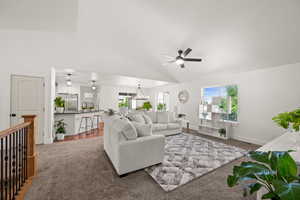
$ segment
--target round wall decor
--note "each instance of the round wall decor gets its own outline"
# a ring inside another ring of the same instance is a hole
[[[179,102],[183,104],[187,102],[189,98],[189,94],[187,90],[183,90],[178,93],[178,98]]]

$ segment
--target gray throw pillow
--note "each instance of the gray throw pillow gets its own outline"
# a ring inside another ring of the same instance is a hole
[[[142,114],[137,114],[130,116],[130,118],[132,121],[145,124],[146,123],[144,118]]]
[[[150,124],[141,124],[143,123],[132,122],[132,123],[135,127],[137,131],[138,137],[151,136],[152,134],[152,125]]]
[[[144,119],[147,125],[148,124],[153,124],[152,120],[151,119],[148,115],[144,114],[143,115]]]
[[[136,139],[138,135],[135,127],[128,119],[124,118],[119,118],[121,119],[115,119],[113,122],[112,127],[113,125],[115,129],[122,133],[127,140],[134,140]]]

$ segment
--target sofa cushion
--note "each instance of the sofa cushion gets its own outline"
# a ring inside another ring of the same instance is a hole
[[[133,121],[136,122],[145,124],[146,122],[142,114],[136,114],[132,115],[129,115],[128,118]]]
[[[180,124],[178,123],[168,123],[167,125],[168,129],[173,129],[171,130],[175,129],[179,129],[180,128]]]
[[[144,119],[147,125],[148,124],[153,124],[152,121],[152,120],[148,115],[144,114],[143,115]]]
[[[157,116],[156,112],[148,111],[150,112],[145,112],[145,115],[149,116],[151,119],[152,123],[157,123]]]
[[[157,112],[157,123],[169,123],[169,116],[168,112]]]
[[[167,124],[163,123],[164,124],[160,123],[156,123],[152,125],[152,130],[154,131],[158,131],[167,130],[168,126]]]
[[[115,119],[112,123],[113,128],[119,132],[121,132],[127,140],[133,140],[137,139],[138,134],[137,133],[136,128],[134,126],[128,119],[124,118],[118,118],[120,119]]]
[[[135,127],[137,131],[138,137],[141,137],[148,136],[152,135],[152,125],[150,124],[136,123],[138,122],[132,122],[132,123]]]
[[[169,122],[173,123],[176,122],[175,113],[173,112],[168,112],[169,114]]]

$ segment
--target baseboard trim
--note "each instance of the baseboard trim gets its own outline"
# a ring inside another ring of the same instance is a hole
[[[237,140],[245,142],[254,144],[259,145],[263,145],[267,143],[267,141],[263,141],[251,138],[247,138],[239,136],[233,136],[230,138]]]
[[[261,146],[267,143],[268,141],[257,140],[257,139],[243,137],[234,135],[235,136],[231,136],[231,139],[233,139],[248,143],[259,145],[261,145]],[[195,131],[199,133],[198,128],[198,126],[193,124],[190,124],[190,130]],[[213,135],[212,137],[214,137]]]

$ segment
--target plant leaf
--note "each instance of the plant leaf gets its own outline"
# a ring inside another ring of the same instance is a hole
[[[250,194],[254,194],[253,193],[258,191],[262,186],[260,183],[254,183],[250,185],[249,186],[250,190]]]
[[[277,171],[279,176],[283,177],[285,179],[289,182],[294,181],[296,176],[297,176],[297,171],[298,171],[296,163],[293,159],[289,154],[288,152],[272,152],[271,163],[271,165],[272,169]]]
[[[251,151],[253,152],[249,152],[249,154],[250,158],[256,161],[267,164],[269,165],[271,161],[270,160],[270,154],[272,153],[268,152],[256,151]]]
[[[277,197],[274,193],[270,192],[265,194],[262,196],[262,199],[268,199],[277,198]]]
[[[233,187],[233,186],[237,185],[238,179],[236,176],[229,175],[227,178],[227,183],[229,187]]]
[[[300,198],[300,183],[286,183],[282,181],[278,180],[275,180],[273,183],[273,184],[275,188],[275,193],[279,196],[281,200],[299,200]]]

